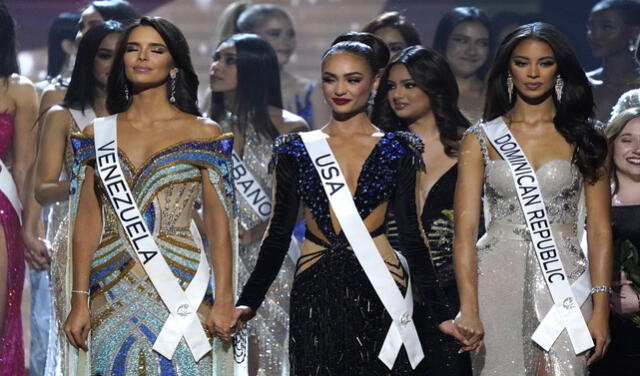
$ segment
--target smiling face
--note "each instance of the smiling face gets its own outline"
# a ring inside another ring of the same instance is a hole
[[[392,56],[398,53],[408,46],[406,41],[398,29],[390,26],[385,26],[375,31],[375,35],[379,36],[385,43],[387,45]]]
[[[106,87],[114,56],[117,43],[121,33],[111,33],[103,39],[95,55],[93,66],[94,76],[99,86]]]
[[[210,87],[213,92],[227,92],[236,90],[237,84],[237,68],[236,64],[237,58],[237,53],[236,48],[232,43],[226,42],[219,46],[213,56],[213,60],[210,69]]]
[[[268,18],[252,32],[259,35],[269,43],[276,53],[278,59],[278,63],[281,67],[288,63],[296,47],[295,32],[291,20],[287,17],[277,15]]]
[[[84,34],[92,27],[100,23],[105,21],[100,14],[93,6],[89,6],[81,13],[80,18],[78,25],[78,31],[75,40],[77,45],[78,45]]]
[[[587,35],[594,57],[601,58],[622,53],[628,53],[629,42],[637,37],[637,31],[626,25],[626,20],[620,12],[609,9],[602,9],[591,13],[587,31]]]
[[[545,42],[532,39],[525,39],[517,45],[512,54],[510,59],[509,68],[513,77],[514,86],[517,91],[522,97],[530,99],[540,98],[553,89],[556,81],[557,65],[554,53],[550,46]]]
[[[396,64],[391,69],[388,77],[387,86],[388,90],[387,97],[390,104],[395,114],[401,119],[405,120],[409,123],[412,123],[431,112],[431,105],[429,96],[423,90],[419,88],[407,69],[404,64]]]
[[[334,113],[344,114],[360,112],[365,110],[368,100],[373,88],[374,81],[374,77],[371,69],[364,58],[354,54],[346,52],[336,52],[326,58],[323,63],[322,70],[322,87],[324,96],[326,100],[330,105]]]
[[[635,181],[640,181],[640,118],[636,117],[628,122],[614,140],[613,147],[613,161],[617,175],[625,175]]]
[[[153,27],[147,26],[139,26],[132,30],[128,38],[124,55],[125,74],[128,80],[141,89],[162,85],[166,82],[171,71],[177,72],[171,55],[165,42],[157,31]]]
[[[475,21],[468,21],[457,24],[452,31],[447,42],[446,54],[446,58],[454,74],[457,76],[467,77],[475,74],[486,61],[489,53],[489,31],[482,23]]]

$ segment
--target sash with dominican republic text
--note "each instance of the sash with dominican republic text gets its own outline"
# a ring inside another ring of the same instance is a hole
[[[320,177],[323,187],[340,225],[355,255],[385,308],[393,320],[378,357],[391,370],[403,344],[404,345],[412,367],[415,369],[424,356],[416,328],[412,320],[413,308],[413,301],[410,276],[405,298],[403,297],[358,212],[344,177],[327,141],[328,135],[319,130],[299,133],[299,134]],[[407,272],[409,270],[403,257],[397,254]]]
[[[210,270],[205,253],[201,249],[198,270],[186,290],[182,289],[159,249],[142,216],[120,166],[118,157],[116,115],[94,120],[94,135],[96,155],[96,166],[108,197],[115,210],[126,235],[140,262],[170,314],[152,348],[170,360],[180,340],[184,337],[196,361],[211,350],[211,344],[198,317],[197,312],[206,292],[210,278]]]
[[[18,192],[12,174],[0,158],[0,190],[7,198],[11,204],[15,211],[21,224],[22,222],[22,207]]]
[[[532,339],[543,348],[548,351],[561,333],[566,327],[576,355],[593,347],[594,344],[580,308],[589,295],[590,283],[589,274],[587,270],[571,286],[561,260],[558,247],[552,233],[543,198],[538,182],[536,174],[516,140],[501,117],[483,124],[486,135],[501,157],[509,164],[519,200],[541,270],[546,284],[553,298],[554,305],[533,334]]]

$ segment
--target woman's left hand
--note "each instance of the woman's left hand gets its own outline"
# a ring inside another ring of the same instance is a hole
[[[205,321],[205,326],[209,333],[216,336],[221,340],[226,342],[231,340],[231,334],[230,326],[232,322],[234,313],[234,307],[232,303],[219,302],[216,300]]]
[[[449,335],[453,337],[463,346],[459,349],[459,353],[470,351],[479,352],[483,345],[483,341],[480,341],[472,345],[469,340],[465,338],[455,325],[455,320],[447,320],[442,322],[438,325],[438,329],[443,333]]]
[[[598,315],[594,313],[587,325],[592,338],[594,339],[595,344],[595,348],[587,360],[587,364],[590,365],[603,357],[607,350],[607,348],[611,341],[609,329],[608,316],[606,315]]]

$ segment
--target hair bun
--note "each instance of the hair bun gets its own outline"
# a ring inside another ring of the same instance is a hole
[[[373,52],[376,68],[378,71],[384,68],[388,64],[390,57],[390,52],[388,47],[384,41],[379,37],[377,35],[365,32],[350,31],[340,35],[332,42],[331,46],[334,46],[339,43],[344,42],[359,42],[371,48]]]

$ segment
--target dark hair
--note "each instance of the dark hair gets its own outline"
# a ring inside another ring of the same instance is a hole
[[[133,94],[131,85],[126,76],[123,61],[126,48],[132,30],[138,27],[145,26],[154,28],[166,44],[175,66],[178,70],[175,81],[175,101],[173,105],[182,111],[197,116],[201,116],[197,104],[197,97],[198,79],[191,62],[189,46],[182,32],[172,23],[162,17],[149,17],[145,16],[128,27],[124,32],[117,46],[108,82],[106,105],[109,112],[113,114],[126,111],[131,104],[132,94],[127,100],[123,94],[126,89]],[[170,88],[167,84],[167,97],[170,96]]]
[[[636,0],[602,0],[594,5],[591,11],[591,13],[599,11],[608,10],[616,11],[624,18],[627,25],[640,25],[640,1]]]
[[[387,131],[408,131],[409,124],[404,120],[398,117],[392,109],[388,99],[389,86],[387,85],[391,69],[395,66],[400,64],[404,65],[418,88],[424,92],[429,98],[430,104],[435,118],[441,141],[448,156],[456,156],[459,150],[459,143],[465,130],[471,125],[457,107],[459,93],[455,78],[444,57],[429,47],[412,46],[405,49],[393,58],[382,74],[379,87],[375,97],[372,116],[372,122]]]
[[[420,45],[421,41],[418,33],[414,26],[403,16],[397,12],[393,11],[383,13],[370,20],[360,31],[375,34],[375,32],[384,27],[390,27],[395,29],[400,33],[407,44],[407,46]]]
[[[268,111],[269,106],[283,108],[280,83],[280,73],[276,54],[270,44],[257,35],[253,34],[242,33],[233,35],[220,43],[232,43],[236,49],[237,85],[235,92],[235,109],[225,109],[224,92],[213,92],[212,99],[211,118],[219,122],[223,120],[226,115],[226,110],[230,110],[236,118],[233,125],[244,135],[248,126],[253,126],[257,134],[273,140],[280,134],[271,120]]]
[[[77,27],[79,19],[79,14],[75,13],[65,12],[59,14],[55,20],[52,23],[49,29],[48,40],[47,76],[51,78],[55,77],[59,75],[63,66],[68,61],[69,55],[61,48],[61,43],[66,40],[74,42],[77,31]]]
[[[546,43],[553,51],[557,65],[557,72],[564,82],[564,87],[562,93],[562,99],[559,103],[554,95],[552,96],[556,107],[556,114],[554,118],[555,128],[565,139],[568,143],[575,146],[573,160],[587,179],[593,182],[598,178],[599,169],[604,161],[607,153],[607,144],[605,139],[594,127],[593,115],[594,111],[594,102],[591,86],[581,66],[566,37],[551,25],[537,22],[521,26],[507,36],[499,47],[492,67],[489,73],[484,118],[487,121],[505,114],[514,106],[507,93],[506,82],[512,54],[516,47],[524,40],[531,39]]]
[[[365,59],[372,70],[373,75],[378,74],[387,64],[389,60],[390,54],[388,47],[380,37],[370,33],[350,31],[339,36],[334,40],[330,48],[322,55],[322,62],[331,55],[338,52],[348,52],[359,56]]]
[[[15,22],[10,13],[7,6],[4,2],[0,2],[0,78],[8,78],[15,73],[19,73],[19,69],[17,57],[16,40],[16,31]],[[5,85],[9,82],[5,80]]]
[[[489,34],[489,47],[493,40],[491,24],[488,17],[481,9],[474,7],[456,7],[444,14],[440,20],[437,26],[434,38],[433,47],[436,51],[445,56],[450,35],[458,24],[465,22],[478,22],[486,28]],[[490,60],[488,57],[487,60],[478,70],[478,76],[483,76],[490,64]]]
[[[97,0],[95,1],[91,1],[85,8],[85,9],[91,6],[98,12],[105,21],[110,20],[115,20],[121,23],[122,25],[127,26],[140,18],[140,14],[135,9],[128,1],[122,0]]]
[[[237,18],[235,25],[235,31],[238,33],[254,33],[257,27],[261,25],[269,18],[276,16],[285,18],[291,20],[290,15],[280,6],[273,4],[261,4],[249,5],[247,4]]]
[[[122,33],[123,29],[122,25],[116,21],[111,20],[106,22],[95,25],[84,35],[79,45],[76,60],[69,85],[66,91],[62,104],[64,107],[78,109],[84,111],[88,108],[92,107],[95,97],[98,83],[95,78],[93,69],[95,57],[101,43],[107,36],[113,33]]]

